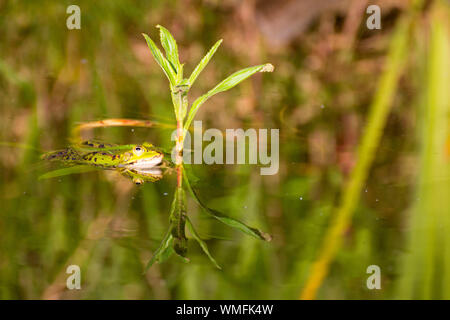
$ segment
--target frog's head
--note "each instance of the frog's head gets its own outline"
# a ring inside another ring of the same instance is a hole
[[[124,152],[121,156],[121,163],[119,166],[127,169],[134,170],[146,170],[154,167],[160,165],[163,159],[164,155],[160,152],[154,149],[151,144],[144,144],[142,145],[135,145],[130,151]]]

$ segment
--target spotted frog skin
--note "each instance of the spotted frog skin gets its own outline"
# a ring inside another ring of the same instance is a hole
[[[86,165],[99,167],[105,169],[114,169],[123,175],[132,179],[135,184],[142,184],[147,181],[152,182],[162,179],[162,171],[164,154],[151,144],[147,143],[132,145],[118,145],[89,141],[85,141],[77,145],[72,145],[65,149],[47,153],[42,156],[43,159],[51,161],[58,161],[68,165]]]

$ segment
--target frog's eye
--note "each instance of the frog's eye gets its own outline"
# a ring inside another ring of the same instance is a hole
[[[135,146],[133,150],[134,154],[137,156],[139,156],[143,154],[144,152],[144,148],[141,146]]]
[[[133,178],[133,182],[137,185],[141,185],[145,182],[143,180],[139,178],[135,178],[134,180]]]

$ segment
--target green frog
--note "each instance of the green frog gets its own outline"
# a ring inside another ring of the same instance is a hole
[[[46,153],[41,157],[45,160],[61,162],[66,165],[85,165],[99,167],[103,169],[115,170],[125,176],[130,178],[134,183],[139,185],[148,182],[154,182],[160,180],[163,175],[162,169],[167,168],[169,163],[164,160],[164,153],[160,150],[149,143],[126,145],[119,145],[90,141],[85,141],[79,144],[72,145],[65,149]]]

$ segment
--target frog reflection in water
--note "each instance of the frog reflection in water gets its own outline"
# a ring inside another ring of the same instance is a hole
[[[68,165],[83,165],[99,167],[105,169],[115,170],[132,180],[135,184],[139,185],[148,182],[154,182],[160,180],[163,176],[163,169],[169,168],[169,162],[164,159],[164,153],[159,150],[151,144],[147,143],[136,145],[118,145],[88,141],[85,141],[78,145],[72,145],[65,149],[44,154],[41,158],[51,161],[58,161]]]

